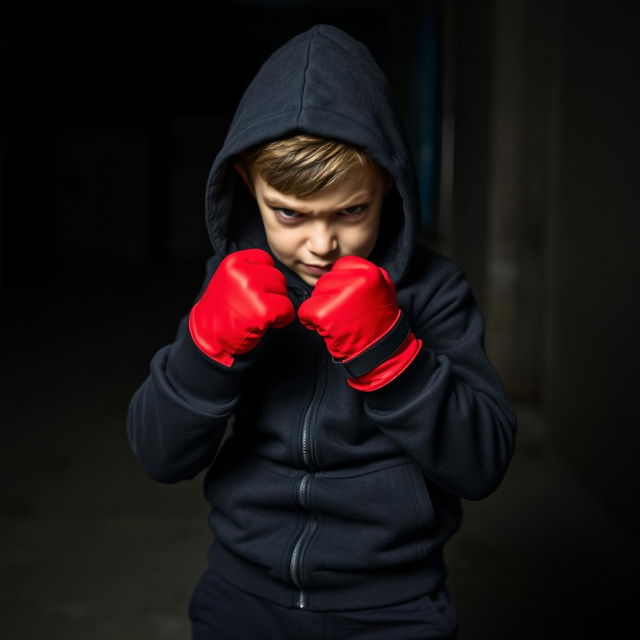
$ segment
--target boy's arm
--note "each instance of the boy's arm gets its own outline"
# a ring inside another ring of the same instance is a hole
[[[364,394],[365,411],[381,430],[397,443],[420,464],[426,477],[445,490],[468,499],[480,499],[495,490],[500,483],[513,453],[516,427],[516,417],[508,402],[499,376],[484,352],[484,324],[482,316],[462,271],[458,269],[445,276],[435,292],[426,299],[415,301],[413,331],[423,343],[420,352],[410,365],[399,377],[380,389]]]
[[[187,315],[180,323],[175,342],[158,350],[150,363],[150,374],[132,397],[129,407],[127,421],[127,432],[132,449],[149,475],[160,482],[175,482],[193,477],[212,462],[222,442],[228,420],[238,400],[240,376],[249,365],[249,358],[237,357],[231,367],[224,366],[208,357],[196,346],[189,332]],[[207,273],[199,299],[221,261],[214,257],[207,262]]]

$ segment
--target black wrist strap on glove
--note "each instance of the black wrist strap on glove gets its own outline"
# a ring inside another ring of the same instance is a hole
[[[401,312],[396,322],[390,330],[380,339],[359,355],[347,361],[342,361],[332,358],[332,361],[343,366],[347,372],[348,376],[352,378],[357,378],[371,371],[391,357],[396,350],[401,346],[411,331],[411,329],[403,312]]]

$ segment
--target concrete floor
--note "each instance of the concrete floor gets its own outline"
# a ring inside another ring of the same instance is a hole
[[[51,286],[43,292],[25,289],[10,291],[3,309],[2,360],[6,377],[0,393],[2,420],[0,523],[0,639],[174,640],[189,638],[186,608],[190,592],[204,566],[209,535],[199,479],[175,486],[159,485],[145,476],[129,450],[125,435],[125,413],[130,396],[146,374],[149,358],[158,347],[171,340],[175,325],[196,291],[187,291],[180,277],[165,273],[149,281],[127,278]],[[546,443],[544,422],[537,407],[517,406],[520,422],[519,448],[501,489],[483,501],[465,504],[466,516],[462,529],[449,546],[450,587],[460,608],[461,640],[631,638],[638,592],[639,546],[584,490]]]

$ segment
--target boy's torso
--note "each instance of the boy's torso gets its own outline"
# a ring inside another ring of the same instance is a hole
[[[235,418],[233,437],[226,443],[206,478],[205,492],[214,509],[210,521],[218,544],[246,563],[267,570],[282,586],[278,600],[286,606],[299,606],[300,597],[312,600],[312,606],[340,609],[339,595],[344,589],[343,608],[356,608],[349,600],[362,593],[362,607],[387,602],[390,594],[380,591],[371,576],[413,571],[422,584],[410,585],[405,597],[420,593],[431,578],[434,589],[442,582],[441,546],[459,525],[459,500],[428,482],[416,461],[380,429],[364,410],[365,395],[348,386],[343,368],[333,362],[320,337],[297,323],[269,332],[254,352],[252,365],[244,375]],[[422,278],[398,289],[398,301],[412,322],[415,289],[429,287],[428,273],[421,269]],[[417,260],[430,261],[432,269],[451,268],[449,263],[421,250]],[[291,285],[288,292],[297,308],[308,294],[308,288]],[[248,582],[251,572],[248,568],[245,578]]]

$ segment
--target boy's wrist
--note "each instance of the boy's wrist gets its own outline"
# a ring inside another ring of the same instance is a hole
[[[420,348],[416,355],[398,375],[375,389],[361,390],[366,392],[366,400],[368,407],[377,412],[384,412],[393,407],[397,407],[413,401],[422,395],[431,382],[431,378],[438,369],[439,365],[438,357],[435,352],[421,344]]]
[[[347,380],[348,384],[353,388],[360,391],[367,392],[379,390],[387,385],[403,374],[403,373],[417,357],[422,347],[422,341],[416,338],[412,332],[409,332],[405,339],[392,355],[377,366],[360,376],[356,377],[349,377]]]
[[[398,316],[392,326],[380,337],[370,345],[359,353],[346,359],[339,359],[333,358],[333,362],[343,365],[350,378],[359,378],[372,371],[385,362],[401,348],[411,333],[411,329],[404,313],[398,309]]]
[[[171,383],[188,395],[212,400],[212,401],[228,399],[237,395],[241,375],[249,367],[250,359],[246,357],[237,357],[234,361],[233,365],[229,367],[221,364],[209,357],[195,344],[189,332],[185,333],[180,339],[175,342],[169,354],[167,365],[167,375]]]

